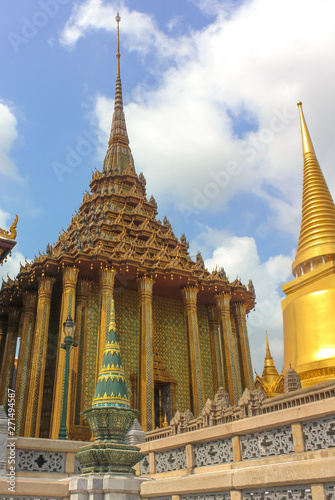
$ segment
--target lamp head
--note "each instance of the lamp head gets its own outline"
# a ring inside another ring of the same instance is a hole
[[[69,314],[66,321],[63,323],[63,327],[64,335],[67,336],[73,337],[74,336],[75,326],[76,326],[70,314]]]

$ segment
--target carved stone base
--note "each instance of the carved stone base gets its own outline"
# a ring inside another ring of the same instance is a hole
[[[92,438],[92,433],[91,428],[87,425],[70,425],[69,428],[69,439],[71,440],[86,441],[90,441]]]
[[[125,442],[126,435],[134,421],[134,418],[138,416],[139,411],[126,408],[108,407],[96,407],[85,411],[82,414],[88,421],[93,433],[94,438],[94,442],[82,448],[76,455],[77,460],[83,465],[82,474],[110,474],[135,475],[134,466],[145,457],[136,446],[127,445]]]
[[[119,444],[97,441],[90,445],[85,447],[79,451],[76,455],[77,460],[83,465],[82,474],[113,474],[134,475],[135,473],[133,467],[146,456],[141,453],[138,447],[124,444]]]

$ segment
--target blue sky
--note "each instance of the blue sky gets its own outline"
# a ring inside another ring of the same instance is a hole
[[[301,99],[316,151],[331,192],[335,193],[332,110],[335,106],[333,88],[335,35],[332,24],[335,7],[332,1],[295,0],[253,0],[234,2],[215,0],[122,1],[88,0],[73,3],[66,0],[5,0],[0,18],[0,173],[2,189],[0,204],[0,227],[9,227],[17,212],[19,219],[17,245],[10,261],[0,270],[3,276],[16,274],[20,260],[31,259],[50,242],[56,241],[60,230],[67,227],[87,188],[94,168],[101,169],[111,123],[116,71],[116,10],[121,11],[121,72],[127,127],[137,172],[143,171],[147,179],[147,194],[156,196],[160,219],[167,215],[177,236],[184,232],[189,240],[191,256],[200,248],[209,270],[215,265],[224,266],[232,281],[239,274],[245,284],[252,277],[256,290],[258,306],[249,317],[249,332],[254,368],[262,372],[265,349],[265,329],[269,335],[271,349],[279,371],[282,365],[281,284],[291,279],[291,267],[299,234],[302,180],[302,159],[297,103]]]

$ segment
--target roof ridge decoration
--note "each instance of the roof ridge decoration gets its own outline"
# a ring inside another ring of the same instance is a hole
[[[16,215],[14,220],[12,224],[11,225],[9,230],[5,230],[1,228],[0,229],[0,237],[4,237],[8,239],[13,239],[14,241],[17,235],[17,229],[16,231],[18,220],[18,215]]]
[[[324,256],[335,254],[335,206],[328,187],[318,162],[306,123],[302,108],[302,103],[298,102],[302,139],[302,144],[304,163],[303,184],[302,207],[302,218],[298,246],[296,256],[292,266],[293,275],[297,276],[305,273],[324,262]]]

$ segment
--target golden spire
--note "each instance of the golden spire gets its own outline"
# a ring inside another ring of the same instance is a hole
[[[121,174],[127,169],[134,173],[135,173],[134,164],[130,149],[123,107],[122,90],[120,72],[120,56],[119,24],[121,19],[118,12],[116,18],[117,26],[117,50],[116,54],[117,62],[117,72],[115,93],[114,106],[114,110],[110,135],[107,152],[104,160],[103,171],[106,174]]]
[[[262,375],[262,380],[266,385],[271,386],[278,379],[279,375],[277,369],[276,369],[274,361],[271,355],[269,346],[267,330],[266,333],[266,355],[264,361],[264,367]]]
[[[298,102],[299,109],[304,163],[303,185],[302,208],[302,217],[300,233],[296,257],[292,265],[293,274],[296,276],[306,273],[324,262],[324,257],[327,255],[335,254],[335,206],[327,185],[317,160],[302,109],[302,103]]]
[[[268,339],[268,335],[266,330],[265,334],[266,332],[266,358],[272,358],[270,351]]]
[[[116,55],[117,59],[117,78],[120,78],[120,60],[121,54],[120,56],[119,38],[119,23],[121,19],[119,15],[119,12],[117,12],[116,20],[117,24],[117,51]]]

